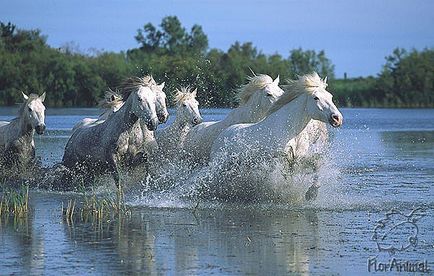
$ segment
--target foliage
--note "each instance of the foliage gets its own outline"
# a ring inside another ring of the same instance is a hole
[[[169,100],[173,99],[173,91],[180,86],[190,85],[199,89],[198,98],[202,106],[227,107],[236,105],[235,89],[246,82],[246,77],[254,72],[268,74],[274,78],[278,76],[283,80],[314,71],[329,78],[332,90],[341,105],[352,106],[374,106],[421,107],[434,106],[433,91],[434,54],[432,49],[407,52],[398,48],[388,57],[381,73],[376,77],[338,80],[334,80],[334,66],[324,51],[304,50],[302,48],[291,50],[287,58],[279,54],[265,55],[250,42],[242,43],[236,42],[226,51],[215,49],[209,49],[208,38],[200,25],[194,25],[188,30],[184,27],[176,16],[167,16],[158,26],[148,23],[138,30],[135,38],[139,47],[123,52],[95,52],[87,55],[72,44],[58,49],[50,47],[39,30],[21,30],[11,23],[0,23],[0,105],[12,105],[21,101],[20,90],[30,93],[40,93],[47,92],[46,106],[94,106],[108,87],[115,88],[127,77],[135,75],[152,74],[159,83],[164,81]]]
[[[332,83],[332,90],[339,103],[346,106],[379,107],[434,107],[434,49],[425,49],[422,51],[413,50],[409,52],[405,51],[407,50],[396,48],[390,56],[386,57],[386,62],[382,71],[377,78],[370,77],[344,80],[337,80]]]

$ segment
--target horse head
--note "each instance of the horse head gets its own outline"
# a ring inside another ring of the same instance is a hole
[[[329,124],[334,127],[340,127],[343,122],[343,117],[341,113],[333,102],[332,98],[332,94],[326,90],[327,84],[327,77],[322,81],[316,72],[312,74],[303,76],[299,79],[303,84],[304,89],[308,95],[306,104],[308,112],[313,119],[321,121]]]
[[[191,92],[186,88],[181,88],[181,90],[177,90],[176,94],[175,99],[177,106],[177,117],[179,116],[180,120],[188,122],[194,126],[203,122],[203,120],[199,111],[199,104],[196,99],[197,93],[197,89],[195,89]]]
[[[159,120],[160,123],[164,123],[168,120],[169,116],[169,114],[167,110],[166,99],[166,95],[164,91],[163,90],[165,83],[159,84],[161,85],[156,84],[152,84],[151,89],[156,92],[156,108],[157,116]]]
[[[158,121],[156,110],[156,100],[157,96],[155,92],[151,90],[150,86],[142,86],[138,89],[134,91],[136,92],[130,94],[130,97],[132,97],[131,112],[135,115],[146,124],[147,128],[152,131],[155,131],[158,125],[159,119]]]
[[[22,95],[26,103],[23,104],[21,113],[28,122],[32,127],[39,135],[43,134],[46,128],[45,121],[45,107],[43,103],[46,95],[45,91],[41,96],[34,94],[27,95],[22,91]]]
[[[267,112],[273,104],[284,92],[279,86],[279,77],[278,75],[274,81],[270,76],[261,74],[249,78],[249,83],[241,88],[239,93],[241,102],[240,105],[250,105],[255,107],[257,112],[260,114]]]

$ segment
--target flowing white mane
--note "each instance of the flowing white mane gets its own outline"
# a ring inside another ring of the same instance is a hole
[[[176,90],[176,92],[174,101],[176,105],[180,105],[182,102],[187,101],[191,99],[195,99],[196,97],[196,95],[195,90],[191,91],[188,87],[181,87],[181,88]]]
[[[142,77],[132,77],[125,79],[121,85],[120,84],[120,89],[123,100],[124,101],[128,98],[131,93],[131,92],[136,91],[142,87],[150,87],[154,85],[156,85],[156,83],[152,76],[146,75]]]
[[[304,76],[299,76],[297,80],[287,80],[288,84],[283,86],[284,93],[273,105],[268,112],[267,116],[276,111],[299,96],[305,94],[312,95],[316,90],[321,89],[326,89],[327,85],[326,81],[327,79],[326,77],[323,81],[316,72],[312,72],[314,73],[303,75]]]
[[[122,96],[119,92],[118,90],[114,91],[112,89],[108,88],[104,95],[104,98],[99,101],[98,106],[101,108],[106,109],[110,109],[113,107],[115,107],[123,103]]]
[[[315,91],[319,88],[322,89],[326,89],[327,85],[326,80],[327,82],[327,77],[323,80],[321,79],[317,73],[318,72],[312,72],[314,73],[303,75],[304,76],[299,76],[297,80],[288,80],[288,85],[284,86],[289,88],[291,89],[295,89],[302,90],[311,95]]]
[[[266,85],[273,83],[273,79],[269,76],[264,74],[259,74],[261,75],[257,75],[250,77],[251,76],[248,77],[249,83],[245,85],[244,85],[239,89],[238,96],[240,100],[240,104],[245,104],[250,98],[253,94],[253,93],[259,89],[263,89]]]

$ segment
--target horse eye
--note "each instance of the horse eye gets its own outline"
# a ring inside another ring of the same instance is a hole
[[[318,101],[319,99],[319,98],[315,96],[314,99],[314,100]]]
[[[139,97],[138,100],[140,102],[144,101],[143,100],[143,99]]]
[[[28,111],[31,112],[32,112],[32,110],[29,106]]]
[[[183,102],[183,106],[186,107],[188,105],[184,103]]]
[[[266,96],[269,97],[273,96],[273,94],[271,93],[267,93]]]

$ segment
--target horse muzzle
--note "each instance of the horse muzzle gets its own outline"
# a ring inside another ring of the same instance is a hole
[[[157,115],[158,119],[158,121],[161,123],[163,123],[167,122],[167,121],[169,117],[169,113],[167,112],[163,113]]]
[[[156,118],[149,120],[146,125],[148,129],[148,130],[153,131],[155,131],[157,128],[159,120]]]
[[[35,129],[36,133],[40,135],[42,135],[44,132],[46,128],[45,124],[40,124],[36,126]]]
[[[200,117],[196,117],[198,118],[194,118],[192,122],[194,124],[192,125],[197,125],[203,122],[203,119]]]
[[[334,127],[337,128],[335,127],[339,127],[341,126],[343,122],[343,118],[342,115],[336,114],[332,114],[329,119],[329,123]]]

